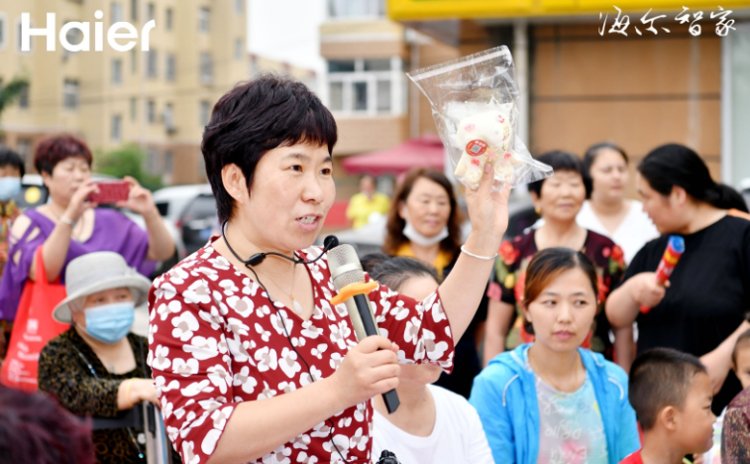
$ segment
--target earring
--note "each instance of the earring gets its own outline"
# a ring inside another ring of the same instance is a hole
[[[534,209],[535,213],[539,216],[541,216],[541,208],[540,206],[536,206]]]

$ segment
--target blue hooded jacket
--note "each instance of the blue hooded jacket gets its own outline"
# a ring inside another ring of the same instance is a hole
[[[538,463],[540,419],[534,372],[528,366],[528,350],[532,344],[524,344],[509,352],[505,352],[495,357],[475,379],[469,401],[479,414],[496,463],[534,464]],[[627,375],[620,367],[604,359],[602,355],[580,348],[578,349],[583,365],[592,384],[601,414],[607,446],[609,464],[616,464],[629,454],[640,449],[635,413],[629,403],[627,388],[628,384]]]

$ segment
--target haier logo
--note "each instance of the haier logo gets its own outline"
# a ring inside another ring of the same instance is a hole
[[[31,27],[30,13],[21,13],[21,50],[27,52],[31,50],[31,36],[45,37],[47,51],[56,51],[56,39],[58,39],[62,48],[70,52],[91,51],[103,51],[105,36],[103,21],[93,21],[93,33],[90,27],[92,23],[86,21],[82,22],[76,21],[66,22],[56,34],[56,13],[46,13],[46,26],[37,28]],[[155,26],[155,20],[152,19],[145,23],[139,32],[137,28],[131,24],[123,21],[112,24],[106,31],[106,40],[109,47],[116,51],[125,52],[134,48],[140,36],[140,50],[149,51],[149,34]],[[77,43],[71,43],[68,38],[71,31],[79,31],[81,40]],[[96,10],[94,14],[95,19],[100,20],[105,16],[101,10]],[[93,34],[93,48],[91,42]]]

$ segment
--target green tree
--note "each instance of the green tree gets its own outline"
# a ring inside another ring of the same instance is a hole
[[[18,77],[14,77],[11,81],[6,84],[0,84],[0,115],[10,105],[19,98],[23,91],[28,87],[29,83],[27,79]]]
[[[128,144],[109,152],[97,154],[95,157],[95,171],[116,177],[121,178],[127,175],[133,177],[143,186],[153,191],[163,186],[160,176],[148,173],[144,168],[144,164],[146,157],[145,153],[139,146],[132,144]]]

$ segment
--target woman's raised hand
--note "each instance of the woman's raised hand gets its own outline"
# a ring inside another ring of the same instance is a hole
[[[150,191],[139,184],[137,180],[130,176],[126,176],[122,179],[126,181],[130,184],[130,191],[128,199],[124,201],[117,202],[115,206],[127,208],[134,212],[143,216],[150,214],[159,214]]]
[[[88,197],[97,190],[96,183],[93,179],[88,179],[81,184],[72,195],[69,203],[64,213],[66,218],[75,222],[79,220],[85,211],[95,206],[93,202],[89,201]]]
[[[492,163],[487,162],[485,166],[482,178],[477,189],[465,189],[465,196],[468,213],[472,228],[472,252],[480,254],[490,256],[496,253],[508,225],[508,204],[511,187],[509,184],[495,181]]]
[[[368,400],[378,394],[384,393],[398,386],[398,377],[400,370],[396,353],[398,349],[397,345],[382,336],[368,336],[351,348],[336,371],[330,378],[335,381],[339,397],[347,407]]]

